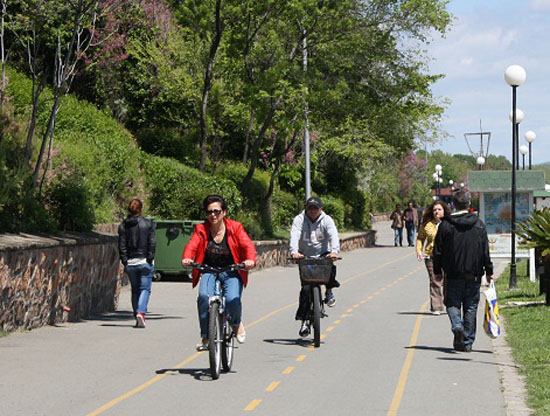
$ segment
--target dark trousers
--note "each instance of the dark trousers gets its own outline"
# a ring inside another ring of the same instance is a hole
[[[299,296],[299,305],[296,314],[295,319],[302,321],[308,319],[308,315],[311,308],[312,298],[312,286],[308,284],[306,285],[302,285]],[[334,264],[332,267],[332,272],[329,280],[326,286],[326,290],[330,289],[335,288],[340,286],[340,284],[336,279],[336,267]]]

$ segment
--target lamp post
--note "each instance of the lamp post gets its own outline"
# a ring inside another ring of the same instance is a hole
[[[536,133],[530,130],[526,132],[524,136],[526,141],[528,142],[529,158],[529,170],[531,170],[532,166],[532,143],[536,138]]]
[[[521,145],[519,148],[519,152],[522,156],[522,170],[525,170],[525,156],[529,151],[528,147],[525,145]]]
[[[479,169],[480,170],[482,170],[485,163],[485,158],[483,156],[479,156],[476,160],[477,165],[478,163]]]
[[[441,175],[442,173],[442,166],[438,164],[435,167],[435,173],[437,176],[437,186],[438,186],[437,191],[438,199],[440,196],[440,189],[442,181]]]
[[[525,82],[526,76],[525,70],[520,65],[510,65],[505,71],[504,77],[506,82],[512,87],[512,173],[511,196],[511,253],[510,272],[509,289],[516,289],[517,287],[515,252],[516,217],[516,154],[517,136],[518,130],[516,130],[516,102],[517,88]]]
[[[513,119],[513,115],[511,111],[509,118],[513,125],[515,129],[516,144],[515,145],[515,152],[514,156],[516,160],[516,167],[518,171],[519,169],[519,125],[524,119],[524,113],[521,109],[517,108],[516,107],[515,114],[516,118],[514,123]]]

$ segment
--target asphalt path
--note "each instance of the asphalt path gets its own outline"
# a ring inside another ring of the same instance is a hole
[[[196,292],[187,281],[162,281],[153,284],[146,329],[134,329],[128,290],[122,292],[118,311],[84,321],[12,334],[0,339],[0,415],[179,415],[185,414],[330,415],[506,415],[499,374],[490,341],[481,328],[481,313],[478,322],[477,339],[472,353],[454,352],[448,317],[430,315],[428,301],[428,280],[424,265],[416,260],[413,248],[393,248],[389,223],[379,223],[378,247],[343,253],[343,260],[338,263],[338,279],[342,285],[335,291],[337,302],[334,308],[327,308],[329,316],[322,320],[323,339],[320,348],[313,348],[309,339],[303,340],[298,335],[299,323],[294,319],[299,289],[298,273],[296,267],[279,267],[252,273],[243,295],[243,321],[247,329],[247,341],[236,350],[233,370],[214,381],[209,375],[207,353],[196,353],[193,347],[200,340],[196,312]]]

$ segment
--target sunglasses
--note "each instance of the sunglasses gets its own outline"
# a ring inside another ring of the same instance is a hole
[[[222,212],[222,210],[218,209],[214,209],[212,210],[207,210],[205,211],[207,215],[212,215],[212,214],[216,216],[220,215]]]

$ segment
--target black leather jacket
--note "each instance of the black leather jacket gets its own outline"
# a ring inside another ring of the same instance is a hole
[[[141,217],[129,217],[120,224],[118,229],[119,241],[119,252],[121,261],[126,267],[128,259],[137,258],[145,258],[150,265],[154,259],[156,243],[155,238],[155,226],[153,222]]]

